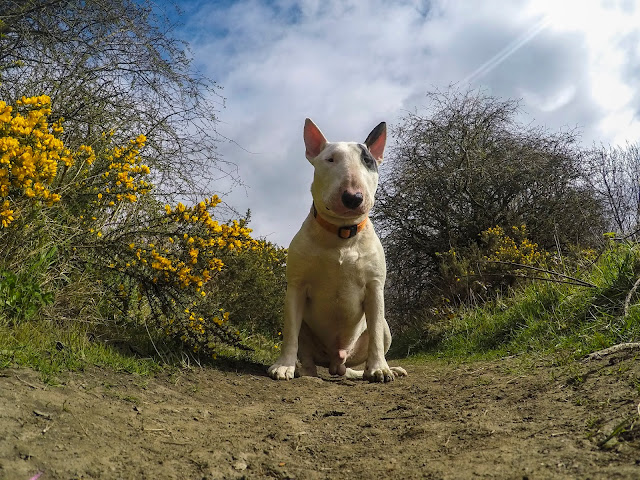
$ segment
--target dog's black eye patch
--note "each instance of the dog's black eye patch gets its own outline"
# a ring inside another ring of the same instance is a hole
[[[378,171],[378,164],[371,154],[366,146],[359,144],[361,151],[361,160],[362,162],[368,170],[376,172]]]

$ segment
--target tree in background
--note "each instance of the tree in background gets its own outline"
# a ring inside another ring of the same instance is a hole
[[[602,203],[609,221],[608,228],[615,231],[623,236],[628,236],[637,242],[640,225],[640,150],[637,144],[629,144],[624,147],[607,147],[594,148],[586,154],[586,167],[589,172],[589,179],[591,187]]]
[[[408,113],[395,130],[396,145],[389,150],[374,215],[387,254],[389,306],[397,323],[408,322],[412,314],[436,302],[445,290],[440,272],[441,254],[479,244],[481,232],[496,226],[506,228],[525,225],[530,239],[544,249],[554,249],[558,246],[590,243],[602,233],[604,223],[600,204],[589,186],[582,168],[583,154],[576,144],[577,138],[574,132],[551,133],[536,127],[518,123],[519,103],[489,96],[480,91],[451,90],[427,94],[431,106],[425,113]]]
[[[227,177],[235,171],[233,164],[221,160],[216,153],[216,113],[223,100],[216,83],[193,70],[185,43],[173,37],[168,19],[159,16],[148,1],[118,0],[3,0],[0,10],[0,97],[6,101],[45,94],[51,98],[52,118],[65,118],[65,133],[62,139],[69,148],[98,143],[103,132],[114,132],[114,140],[122,143],[141,134],[146,136],[145,162],[153,167],[158,193],[192,199],[211,196],[215,178]]]

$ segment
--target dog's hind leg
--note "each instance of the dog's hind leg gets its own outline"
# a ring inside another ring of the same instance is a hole
[[[364,370],[355,370],[347,367],[345,374],[345,378],[349,379],[358,380],[363,379],[364,374]],[[407,376],[408,375],[405,369],[401,367],[389,367],[395,377]]]
[[[348,379],[359,380],[363,379],[364,371],[362,370],[355,370],[350,368],[346,368],[345,375],[343,376]]]
[[[317,367],[314,362],[313,357],[309,352],[299,352],[299,363],[296,370],[296,376],[311,376],[318,377]]]

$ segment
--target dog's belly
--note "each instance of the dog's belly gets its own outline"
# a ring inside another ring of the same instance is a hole
[[[347,300],[343,294],[335,295],[325,295],[320,292],[315,293],[311,290],[307,299],[303,316],[303,320],[309,327],[316,337],[320,339],[327,348],[349,349],[351,345],[355,342],[366,328],[366,322],[362,305],[364,295],[355,295]]]
[[[315,364],[335,370],[337,365],[344,365],[348,367],[359,365],[366,360],[368,345],[365,316],[361,314],[357,317],[346,316],[343,312],[323,309],[312,313],[313,309],[310,303],[305,312],[301,334],[307,336],[306,347],[311,349],[310,353]]]
[[[307,282],[305,307],[302,320],[309,328],[318,347],[314,355],[319,364],[338,362],[350,364],[357,359],[361,364],[362,348],[357,342],[366,330],[366,322],[363,306],[366,292],[365,275],[360,271],[357,254],[346,255],[326,265],[322,275],[311,275]]]

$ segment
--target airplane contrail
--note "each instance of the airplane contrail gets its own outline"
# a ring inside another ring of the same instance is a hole
[[[545,16],[521,35],[511,42],[490,59],[481,65],[461,82],[461,84],[469,84],[490,72],[532,39],[550,24],[550,16]]]

